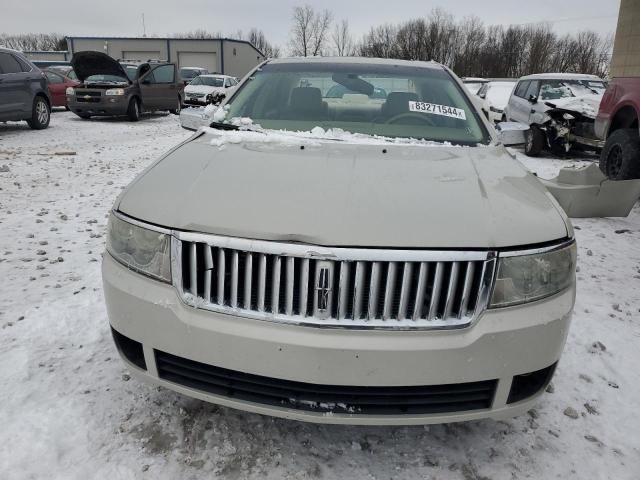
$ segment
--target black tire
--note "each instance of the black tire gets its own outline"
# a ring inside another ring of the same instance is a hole
[[[45,98],[41,96],[36,96],[33,103],[32,110],[32,116],[27,122],[32,129],[38,130],[45,129],[49,126],[51,114],[51,107]]]
[[[640,179],[640,137],[637,129],[618,129],[609,136],[600,157],[600,168],[607,177],[612,180],[619,180]]]
[[[127,116],[130,121],[135,122],[139,121],[140,117],[140,103],[136,98],[132,98],[129,103],[127,111]]]
[[[180,114],[182,107],[182,102],[180,96],[178,96],[177,99],[177,104],[176,108],[169,110],[171,114],[178,115]]]
[[[531,126],[529,130],[525,133],[525,154],[528,156],[535,157],[539,156],[543,149],[545,144],[545,133],[536,126]]]

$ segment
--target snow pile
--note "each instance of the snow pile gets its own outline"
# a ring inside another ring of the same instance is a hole
[[[36,133],[23,124],[0,124],[0,445],[0,479],[186,479],[205,478],[277,480],[314,478],[359,480],[388,479],[416,480],[433,479],[594,479],[637,480],[640,467],[640,419],[636,412],[640,393],[640,348],[640,206],[626,219],[584,219],[574,221],[579,248],[577,303],[567,344],[552,385],[530,412],[518,418],[421,427],[358,427],[306,424],[236,411],[189,398],[135,380],[120,359],[113,344],[104,305],[100,267],[108,211],[121,190],[135,175],[168,149],[192,134],[181,129],[175,116],[147,116],[137,124],[112,119],[81,120],[66,112],[54,112],[50,128]],[[529,159],[518,152],[517,158],[535,172],[551,177],[568,162],[546,158]]]

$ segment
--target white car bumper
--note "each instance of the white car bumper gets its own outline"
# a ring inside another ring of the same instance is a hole
[[[291,419],[327,423],[381,425],[423,424],[515,416],[525,412],[544,390],[560,357],[568,332],[575,295],[574,287],[548,299],[524,306],[486,311],[472,327],[458,330],[432,331],[411,331],[328,329],[274,323],[200,310],[184,304],[173,287],[132,272],[105,253],[103,264],[104,289],[109,318],[120,353],[133,372],[144,379],[190,396],[233,408]],[[368,404],[360,408],[350,407],[351,401]]]

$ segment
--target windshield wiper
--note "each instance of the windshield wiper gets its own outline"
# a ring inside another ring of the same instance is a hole
[[[240,129],[240,127],[236,125],[220,122],[214,122],[216,121],[209,123],[209,127],[212,128],[223,130],[235,131]]]

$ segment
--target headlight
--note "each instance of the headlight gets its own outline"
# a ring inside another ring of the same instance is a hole
[[[108,96],[121,96],[125,95],[125,93],[124,89],[119,88],[117,89],[109,89],[105,91],[105,95]]]
[[[118,261],[127,267],[138,272],[171,284],[170,249],[170,235],[131,224],[111,214],[108,226],[106,245],[107,251]]]
[[[66,95],[71,95],[71,96],[75,95],[75,89],[72,87],[67,87],[66,90]]]
[[[503,113],[503,110],[496,108],[492,106],[491,105],[490,109],[492,112],[497,113]]]
[[[568,288],[575,282],[576,254],[576,245],[574,241],[568,246],[542,253],[499,258],[498,271],[490,307],[495,308],[516,305],[535,301],[551,296]]]

